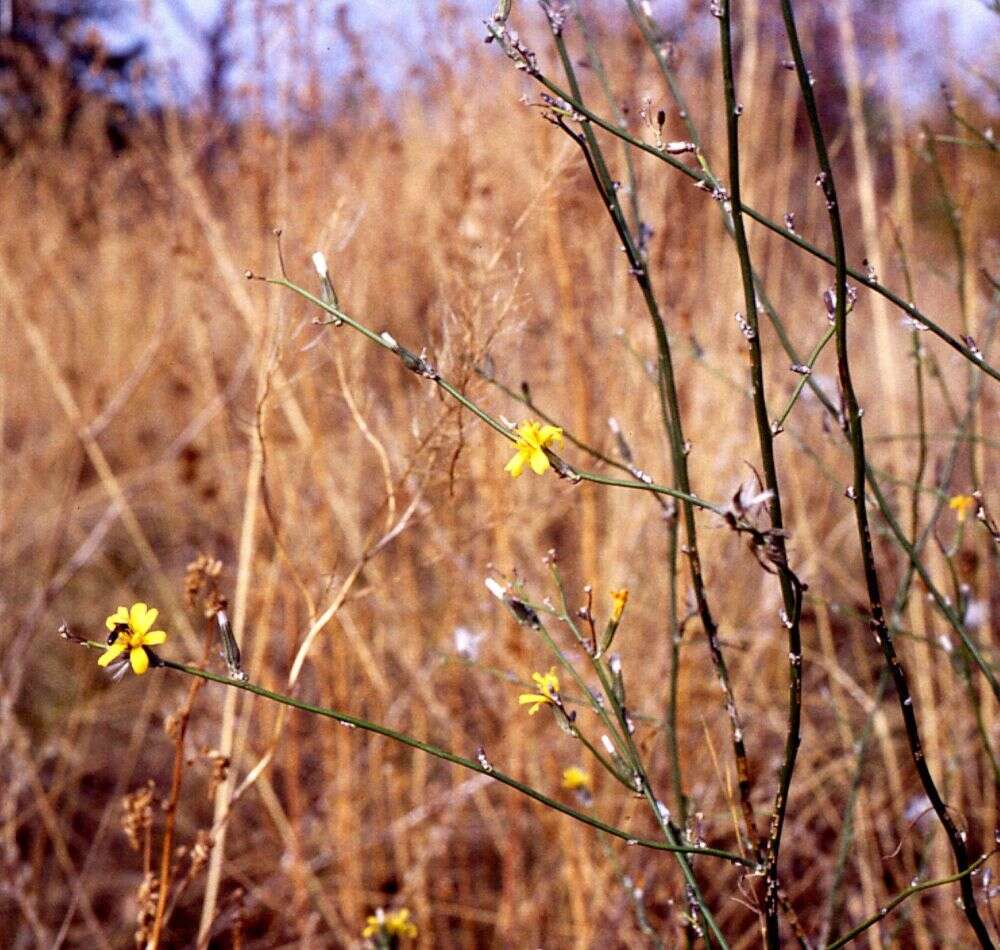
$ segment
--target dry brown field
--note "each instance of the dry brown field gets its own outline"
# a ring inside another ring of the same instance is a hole
[[[89,652],[59,638],[59,625],[97,641],[120,603],[157,606],[168,658],[225,673],[203,601],[187,595],[191,563],[213,557],[251,683],[400,730],[474,760],[480,746],[497,769],[641,839],[661,834],[646,801],[622,788],[547,712],[531,717],[517,699],[554,661],[543,639],[490,595],[483,580],[516,581],[525,601],[558,603],[548,552],[553,551],[573,610],[592,596],[599,627],[611,608],[610,590],[630,590],[616,641],[640,753],[655,791],[694,840],[746,854],[730,726],[699,617],[684,616],[675,671],[669,613],[670,520],[649,492],[504,470],[513,446],[429,382],[349,327],[316,326],[319,310],[291,291],[244,276],[281,274],[318,295],[312,252],[324,252],[344,311],[420,353],[477,406],[515,423],[537,415],[514,398],[521,392],[581,443],[621,460],[608,418],[617,420],[639,467],[662,485],[674,477],[655,384],[657,347],[640,291],[575,142],[542,116],[538,85],[511,65],[465,7],[424,28],[422,63],[389,92],[375,82],[380,64],[359,59],[345,86],[319,92],[308,61],[269,106],[248,83],[237,120],[161,101],[133,115],[125,149],[107,144],[100,103],[85,103],[72,135],[64,135],[57,103],[0,169],[0,850],[0,944],[6,947],[122,947],[156,938],[165,947],[357,947],[375,908],[409,909],[422,947],[700,947],[678,862],[669,854],[609,837],[481,775],[380,737],[165,668],[113,682]],[[802,606],[803,727],[780,855],[783,941],[822,946],[867,919],[908,886],[954,875],[955,860],[916,774],[896,692],[869,626],[847,439],[807,387],[774,442],[792,568],[808,586]],[[853,268],[873,260],[881,280],[955,336],[968,334],[997,366],[997,152],[970,145],[935,93],[914,103],[889,37],[859,39],[887,68],[877,93],[850,72],[837,12],[800,4],[805,51],[814,61]],[[862,288],[848,321],[851,366],[863,411],[869,461],[908,538],[936,519],[920,558],[994,668],[999,552],[986,524],[947,503],[976,489],[996,518],[1000,385],[931,333],[913,334],[893,304]],[[650,155],[633,154],[652,282],[670,337],[693,492],[723,507],[759,470],[739,264],[717,200]],[[995,847],[998,784],[996,699],[919,577],[893,621],[929,768],[974,859]],[[765,834],[787,738],[789,655],[778,580],[718,514],[696,514],[707,591],[743,724],[755,821]],[[802,102],[777,18],[738,4],[743,200],[778,221],[794,210],[797,231],[827,251],[833,245]],[[808,354],[827,330],[832,269],[750,221],[752,260],[797,352]],[[670,141],[689,137],[640,34],[623,15],[594,27],[614,93],[632,133],[651,143],[660,107]],[[715,18],[692,6],[674,62],[707,158],[726,181],[726,132]],[[934,948],[977,946],[951,882],[913,894],[853,945]],[[760,874],[701,855],[691,860],[706,903],[733,948],[762,946]],[[786,406],[799,379],[766,316],[759,330],[772,418]],[[890,607],[909,565],[874,501],[869,507],[879,579]],[[526,2],[512,16],[549,76],[562,81],[550,33]],[[951,86],[960,114],[984,130],[997,113],[957,65]],[[972,875],[979,909],[996,940],[995,856]],[[600,748],[601,722],[564,677],[579,728]],[[834,344],[820,354],[812,378],[839,405]],[[587,472],[622,475],[569,440],[559,455]],[[598,685],[566,624],[546,625],[593,687]],[[560,785],[573,764],[592,775],[592,803]],[[610,115],[594,69],[579,68],[588,104]],[[628,182],[621,143],[600,133],[614,176]],[[691,576],[680,554],[677,609],[689,614]],[[571,17],[565,35],[578,61],[588,55]],[[668,707],[676,678],[676,784]],[[170,891],[155,919],[166,847]]]

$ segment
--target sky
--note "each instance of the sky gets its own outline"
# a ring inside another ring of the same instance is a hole
[[[210,25],[221,7],[223,0],[124,0],[133,13],[115,35],[123,40],[139,37],[147,41],[153,62],[169,66],[181,99],[201,88],[208,60],[194,30]],[[953,39],[961,57],[982,63],[985,46],[1000,49],[1000,22],[981,0],[905,0],[906,12],[900,19],[910,33],[908,71],[919,89],[924,82],[928,91],[937,90],[937,77],[948,72],[937,45],[926,42],[929,23],[937,35],[942,16],[948,20]],[[363,37],[365,48],[379,64],[378,80],[388,88],[399,83],[413,59],[419,55],[418,38],[433,16],[436,0],[347,0],[351,24]],[[317,10],[324,25],[318,51],[330,73],[334,75],[346,52],[334,38],[332,19],[339,0],[287,0],[304,32],[310,29],[309,17]],[[250,26],[258,0],[236,0],[237,44],[242,49],[252,49]],[[468,20],[469,29],[478,33],[478,24],[491,13],[496,0],[451,0]],[[678,0],[650,0],[654,13],[666,19]],[[281,70],[280,39],[274,38],[276,72]],[[536,0],[515,0],[515,17],[517,5],[534,8]],[[274,0],[265,0],[273,8]]]

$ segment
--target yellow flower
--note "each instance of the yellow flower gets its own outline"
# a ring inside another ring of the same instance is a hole
[[[539,693],[524,693],[519,696],[518,702],[522,705],[532,704],[528,715],[534,715],[542,705],[556,703],[558,698],[559,682],[554,665],[547,673],[543,675],[536,672],[531,675],[539,689]]]
[[[518,427],[517,450],[504,469],[517,479],[527,463],[535,473],[541,475],[549,469],[550,463],[544,450],[554,442],[561,442],[563,437],[562,429],[551,425],[543,425],[534,421],[525,421]]]
[[[106,667],[127,651],[133,671],[138,675],[144,674],[149,666],[149,655],[145,647],[158,645],[165,642],[167,635],[163,630],[151,630],[158,616],[158,611],[141,602],[132,605],[130,609],[121,605],[115,613],[107,618],[106,627],[111,633],[108,649],[98,660],[99,666]]]
[[[589,790],[591,787],[591,777],[589,773],[583,769],[577,766],[570,766],[564,770],[562,778],[562,787],[568,791]]]
[[[617,624],[620,620],[629,596],[629,590],[623,589],[611,591],[612,605],[612,609],[611,618],[612,622]]]
[[[970,511],[975,510],[977,503],[976,498],[971,495],[959,495],[952,497],[949,501],[949,508],[956,511],[958,523],[961,523],[965,521]]]
[[[396,911],[386,913],[382,908],[378,908],[375,914],[368,917],[361,937],[368,939],[381,933],[386,936],[413,939],[417,936],[418,930],[416,926],[410,919],[410,911],[406,908],[402,908]]]

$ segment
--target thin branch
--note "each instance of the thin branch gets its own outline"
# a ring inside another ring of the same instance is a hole
[[[599,128],[666,163],[694,181],[707,185],[712,191],[712,176],[703,170],[693,168],[666,152],[637,138],[591,111],[578,99],[540,72],[536,64],[514,51],[514,55],[522,69],[563,102],[567,108],[576,112]],[[886,298],[912,319],[924,326],[962,356],[995,380],[1000,381],[1000,370],[991,365],[921,311],[912,302],[908,302],[866,272],[848,267],[845,272],[862,285]],[[744,206],[744,213],[771,231],[831,266],[836,266],[836,257],[827,253],[797,233],[777,223],[750,206]],[[502,43],[505,35],[492,23],[488,28],[492,36]]]
[[[799,41],[792,0],[781,0],[781,10],[820,168],[819,181],[826,199],[836,259],[835,295],[836,299],[835,319],[838,368],[845,406],[854,463],[852,494],[869,603],[871,627],[893,678],[914,764],[924,790],[947,835],[958,869],[965,869],[969,864],[965,840],[958,830],[928,769],[906,674],[895,650],[891,633],[885,620],[865,497],[865,485],[868,469],[865,453],[863,424],[851,374],[847,336],[847,274],[845,241],[835,181],[810,77]],[[970,926],[983,947],[992,947],[993,943],[979,913],[970,879],[966,876],[960,880],[963,907]]]
[[[788,632],[789,685],[787,730],[784,754],[764,849],[765,867],[764,919],[766,944],[775,950],[780,946],[778,859],[794,769],[801,740],[802,674],[802,646],[800,626],[803,586],[788,565],[781,497],[773,445],[774,435],[769,417],[766,398],[763,357],[758,324],[758,308],[749,245],[744,224],[740,177],[739,118],[741,111],[736,95],[732,41],[732,0],[722,0],[718,16],[725,100],[732,224],[739,261],[746,313],[744,334],[749,345],[754,412],[766,489],[770,496],[767,502],[771,525],[765,550],[770,562],[778,574],[783,600],[782,621]]]
[[[959,872],[953,875],[911,885],[896,895],[876,913],[828,945],[825,950],[835,950],[846,945],[870,928],[881,921],[893,910],[910,897],[921,892],[956,882],[969,882],[970,877],[997,851],[993,850],[982,856]]]

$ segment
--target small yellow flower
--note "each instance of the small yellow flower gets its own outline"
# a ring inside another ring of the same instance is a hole
[[[518,702],[522,705],[532,704],[528,715],[534,715],[543,704],[554,704],[558,700],[559,682],[554,665],[547,673],[543,675],[536,672],[532,674],[532,678],[538,687],[539,693],[524,693],[519,696]]]
[[[163,630],[151,630],[158,616],[158,611],[141,602],[134,604],[129,608],[121,605],[115,613],[106,619],[106,628],[117,637],[109,641],[108,649],[98,660],[99,666],[106,667],[127,651],[132,670],[138,675],[144,674],[149,666],[149,655],[145,647],[155,646],[165,642],[167,635]]]
[[[517,451],[504,468],[515,478],[519,477],[527,463],[536,474],[544,474],[550,467],[550,462],[544,450],[554,442],[561,442],[563,437],[562,429],[551,425],[543,425],[534,421],[525,421],[517,429],[518,438],[516,443]]]
[[[611,591],[612,604],[611,621],[617,624],[620,620],[629,597],[629,590],[623,589]]]
[[[578,766],[570,766],[564,770],[562,778],[562,787],[567,790],[571,791],[588,790],[591,788],[591,777],[589,773]]]
[[[409,939],[415,939],[418,933],[417,927],[410,919],[410,911],[406,908],[386,913],[382,908],[378,908],[375,914],[368,917],[361,937],[368,939],[382,933],[385,937],[395,937]]]
[[[970,511],[974,511],[977,504],[976,498],[971,495],[956,495],[949,500],[949,508],[956,511],[958,523],[961,523],[965,521]]]

